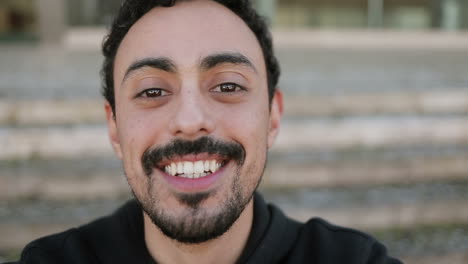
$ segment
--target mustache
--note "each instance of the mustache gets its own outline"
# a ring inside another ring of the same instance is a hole
[[[240,143],[234,142],[227,142],[215,139],[207,136],[204,136],[193,141],[181,139],[176,139],[164,146],[159,146],[147,149],[143,154],[141,160],[144,171],[147,176],[151,175],[154,166],[165,159],[170,159],[174,157],[193,154],[194,155],[203,153],[207,153],[211,155],[218,155],[224,158],[233,160],[239,164],[237,165],[243,165],[245,158],[245,149]]]

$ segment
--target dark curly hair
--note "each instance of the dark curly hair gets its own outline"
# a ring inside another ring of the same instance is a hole
[[[131,27],[143,16],[152,9],[159,6],[168,7],[175,5],[176,2],[181,0],[125,0],[122,4],[111,26],[109,33],[103,41],[102,50],[104,57],[103,65],[101,70],[102,86],[102,94],[109,103],[115,113],[114,85],[113,74],[115,58],[118,49],[123,39]],[[229,9],[243,20],[255,35],[262,49],[266,65],[269,101],[271,103],[278,81],[280,73],[280,68],[277,60],[274,54],[271,34],[264,19],[255,11],[249,0],[212,0],[221,4]]]

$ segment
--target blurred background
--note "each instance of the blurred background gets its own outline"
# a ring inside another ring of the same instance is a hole
[[[255,4],[272,25],[276,48],[283,70],[280,86],[285,95],[285,115],[279,139],[269,155],[269,163],[261,188],[267,199],[279,205],[292,217],[303,220],[316,215],[339,225],[351,226],[372,233],[387,245],[391,254],[411,263],[468,263],[468,73],[468,0],[255,0]],[[99,46],[120,0],[0,0],[0,262],[16,258],[26,243],[38,237],[72,227],[111,212],[130,196],[119,162],[114,156],[107,139],[99,76],[102,59]]]

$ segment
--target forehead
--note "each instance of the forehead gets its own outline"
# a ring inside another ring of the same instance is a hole
[[[114,77],[122,76],[129,65],[136,60],[152,57],[169,57],[182,68],[192,66],[199,62],[201,58],[217,53],[230,52],[240,53],[256,64],[257,68],[265,71],[263,56],[261,48],[254,34],[241,18],[225,7],[213,1],[196,0],[194,1],[183,1],[170,8],[158,7],[151,10],[135,23],[124,38],[120,46],[116,56]]]

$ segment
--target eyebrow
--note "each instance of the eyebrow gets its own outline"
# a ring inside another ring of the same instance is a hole
[[[213,68],[221,64],[230,64],[243,65],[251,68],[255,73],[257,70],[251,61],[245,56],[239,53],[223,52],[225,53],[221,53],[210,55],[202,59],[200,65],[201,69],[205,70],[205,71]],[[158,57],[156,58],[146,58],[133,62],[128,68],[123,78],[122,83],[128,78],[131,73],[145,67],[149,67],[157,69],[171,73],[177,73],[177,68],[174,62],[170,59],[166,57]]]
[[[157,69],[171,73],[175,73],[177,71],[177,67],[176,67],[174,62],[168,58],[164,57],[160,57],[156,58],[146,58],[139,60],[136,61],[130,65],[126,72],[122,81],[122,83],[126,80],[131,73],[135,71],[145,67],[149,67]]]
[[[227,53],[222,53],[210,55],[202,59],[200,65],[203,70],[208,70],[217,66],[221,64],[237,64],[246,66],[250,68],[255,72],[257,72],[257,70],[251,61],[245,56],[239,53],[233,53],[225,52]]]

